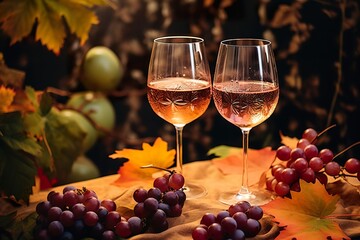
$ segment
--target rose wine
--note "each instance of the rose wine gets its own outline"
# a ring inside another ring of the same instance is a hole
[[[274,111],[278,101],[279,95],[279,90],[278,86],[274,86],[274,84],[261,81],[235,81],[231,82],[215,83],[213,90],[215,105],[221,115],[228,121],[241,128],[251,128],[265,121]]]
[[[175,125],[184,125],[194,120],[200,116],[206,111],[211,99],[211,85],[210,81],[192,79],[188,79],[180,77],[173,77],[150,82],[148,85],[148,99],[151,106],[155,113],[165,120]]]

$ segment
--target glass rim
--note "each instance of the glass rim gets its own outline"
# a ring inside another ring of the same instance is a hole
[[[220,43],[223,45],[238,47],[246,47],[265,46],[269,46],[273,43],[270,40],[258,38],[234,38],[230,39],[226,39],[221,41]],[[240,43],[242,44],[239,44]]]
[[[154,39],[154,43],[161,44],[186,44],[203,43],[204,41],[204,39],[200,37],[190,36],[175,35],[173,36],[167,36],[159,37]],[[174,41],[174,40],[178,40],[179,41]]]

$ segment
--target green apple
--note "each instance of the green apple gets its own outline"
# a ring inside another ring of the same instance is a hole
[[[99,127],[98,131],[99,135],[103,135],[105,131],[112,131],[115,125],[116,116],[115,115],[115,110],[112,104],[104,94],[97,92],[80,92],[72,95],[68,101],[66,105],[71,108],[73,108],[87,115],[95,123],[97,127]]]
[[[86,118],[83,114],[77,111],[69,109],[63,109],[65,110],[60,111],[60,113],[63,117],[67,117],[71,120],[75,121],[80,128],[86,135],[83,141],[83,147],[82,152],[86,152],[87,151],[94,145],[97,140],[98,136],[98,132],[97,131],[92,124],[90,120]]]
[[[92,48],[86,53],[82,63],[81,74],[80,80],[85,88],[92,91],[99,91],[106,92],[110,91],[115,90],[121,81],[124,71],[123,67],[116,54],[110,49],[106,47],[102,46],[97,46]]]

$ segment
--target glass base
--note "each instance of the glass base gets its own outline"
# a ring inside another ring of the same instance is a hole
[[[191,183],[186,182],[184,188],[183,188],[185,195],[186,193],[186,198],[187,200],[196,199],[205,196],[207,193],[207,191],[205,187],[201,185],[192,183],[190,182]]]
[[[243,190],[240,190],[238,193],[234,194],[234,192],[225,192],[220,194],[219,201],[225,204],[230,205],[234,204],[240,201],[246,201],[253,205],[261,206],[273,200],[275,197],[271,192],[264,189],[252,188]]]

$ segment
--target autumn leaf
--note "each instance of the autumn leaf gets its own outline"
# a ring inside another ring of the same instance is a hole
[[[297,142],[298,144],[299,139],[295,137],[291,138],[292,137],[284,136],[280,131],[281,142],[282,144],[287,146],[291,148],[292,149],[296,148],[297,146]]]
[[[165,169],[173,165],[174,161],[175,151],[174,149],[168,151],[168,144],[160,138],[157,138],[152,146],[147,143],[143,143],[142,150],[132,149],[127,149],[119,150],[115,151],[115,153],[108,156],[113,159],[122,158],[128,159],[128,162],[124,163],[124,166],[120,167],[119,171],[120,177],[117,182],[131,181],[138,180],[148,177],[151,177],[154,172],[158,171],[157,169],[149,168],[145,169],[141,169],[141,166],[143,166],[151,164],[158,167],[165,168]]]
[[[80,39],[80,43],[84,44],[88,37],[88,33],[92,25],[99,23],[97,17],[91,8],[94,6],[108,5],[110,1],[104,0],[89,0],[85,1],[61,0],[56,1],[50,0],[5,0],[0,3],[0,19],[1,27],[11,38],[11,45],[21,40],[28,35],[29,35],[35,23],[37,23],[36,28],[35,39],[38,40],[50,50],[58,54],[67,34],[66,29],[69,28],[71,33],[77,35]]]
[[[5,86],[0,86],[0,113],[3,112],[7,112],[9,108],[13,101],[15,95],[15,91],[9,88],[3,87]]]
[[[265,213],[274,216],[274,221],[279,223],[280,226],[285,226],[285,230],[281,231],[279,236],[275,239],[295,239],[299,240],[306,239],[328,239],[330,235],[332,240],[350,239],[341,229],[338,224],[330,219],[332,214],[336,208],[336,204],[340,198],[338,195],[333,196],[328,194],[324,186],[317,182],[314,184],[300,180],[301,192],[292,192],[292,199],[279,197],[262,207]]]

